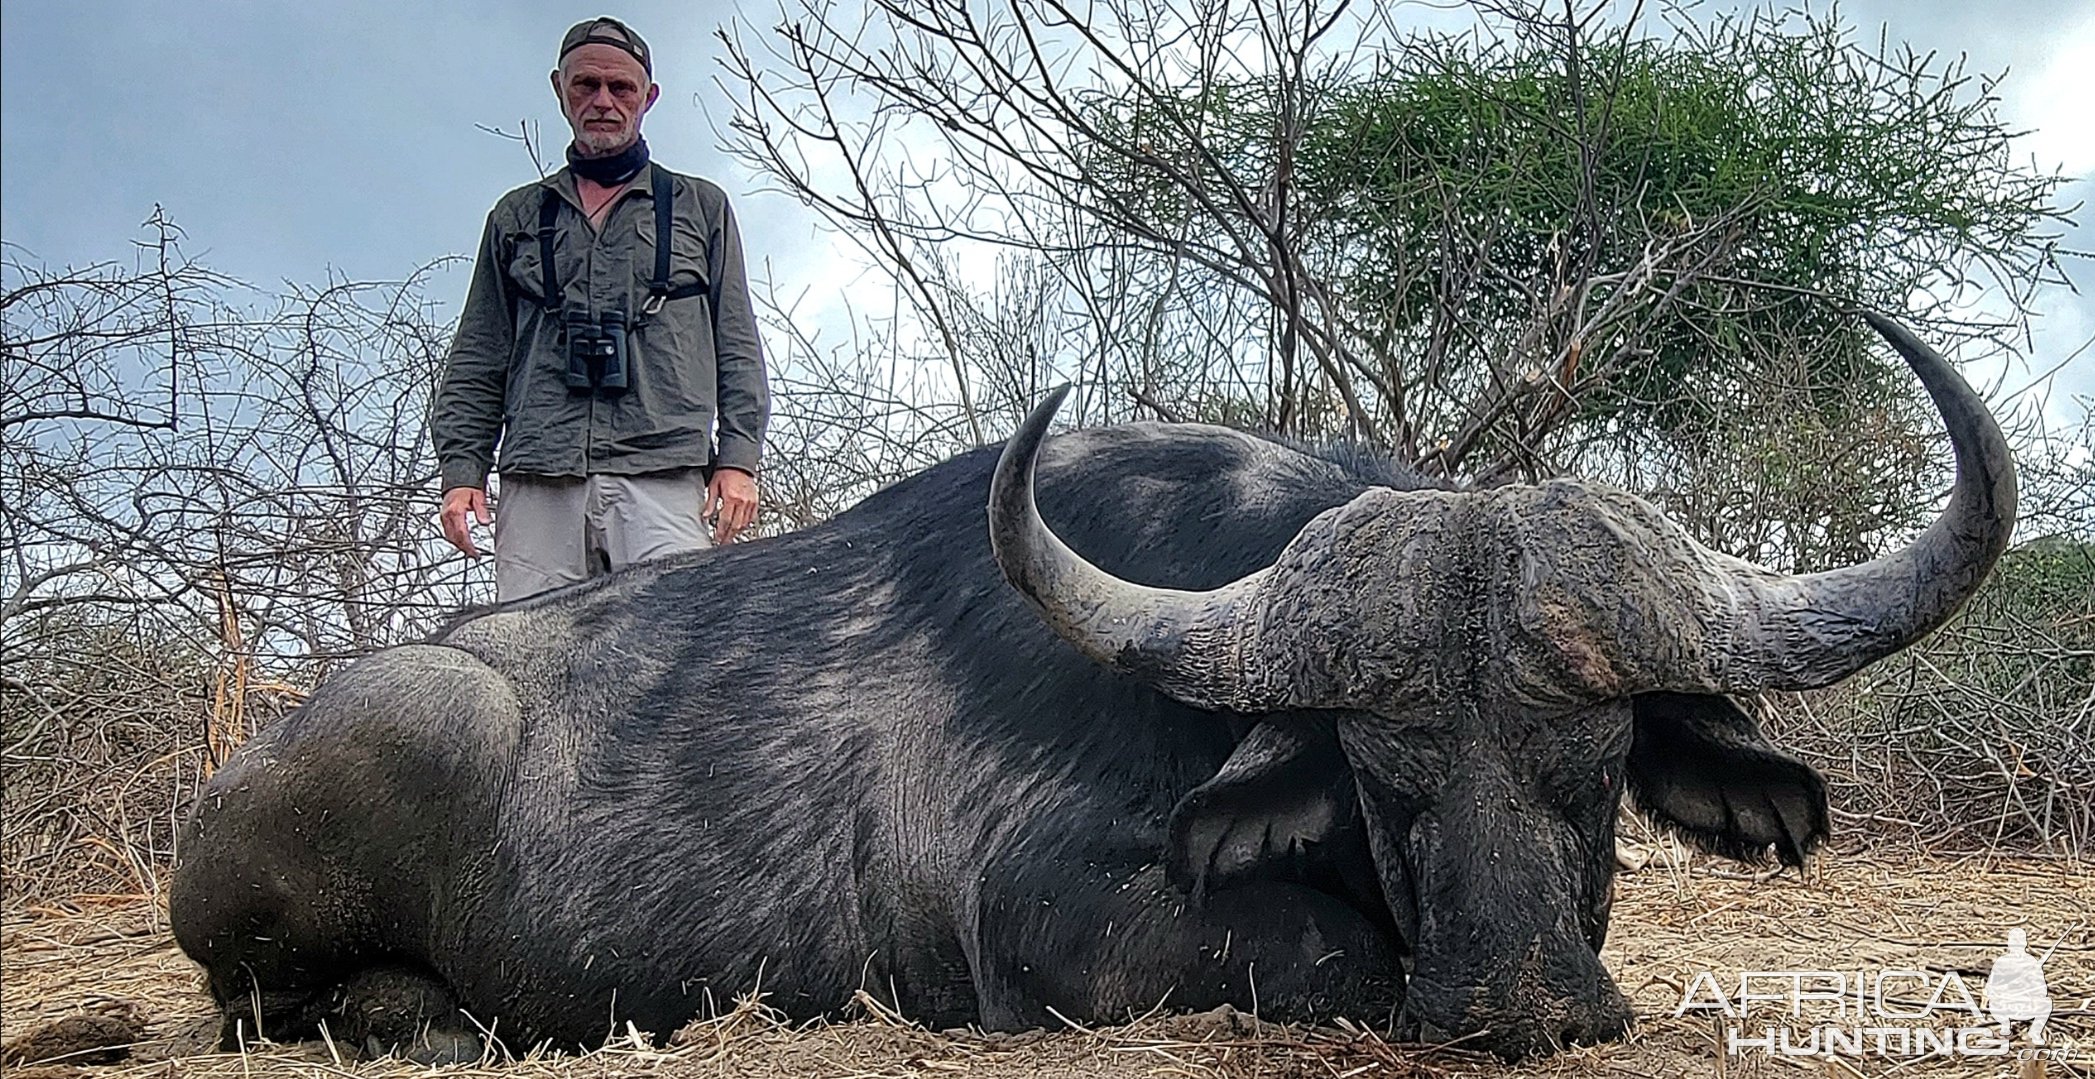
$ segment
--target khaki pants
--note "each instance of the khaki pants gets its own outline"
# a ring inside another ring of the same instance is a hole
[[[646,560],[712,546],[711,534],[701,519],[707,485],[702,469],[686,469],[628,476],[602,474],[579,478],[502,474],[493,513],[497,601],[514,600],[604,574]]]

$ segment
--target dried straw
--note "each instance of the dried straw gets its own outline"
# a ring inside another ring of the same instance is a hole
[[[1354,1023],[1311,1029],[1277,1025],[1227,1010],[1191,1016],[1149,1015],[1115,1027],[1081,1026],[1011,1035],[926,1031],[864,993],[855,1019],[794,1025],[758,1000],[744,999],[656,1044],[630,1029],[590,1055],[546,1054],[430,1070],[394,1060],[358,1061],[341,1045],[256,1046],[243,1054],[210,1052],[216,1022],[194,969],[167,937],[161,913],[147,902],[70,912],[16,910],[0,924],[8,994],[0,1032],[8,1041],[82,1010],[131,1007],[146,1018],[145,1035],[124,1063],[82,1071],[99,1079],[178,1075],[208,1079],[290,1074],[381,1079],[440,1074],[508,1079],[798,1077],[890,1079],[1099,1076],[1240,1079],[1251,1076],[1476,1079],[1801,1075],[1828,1076],[2022,1074],[2015,1062],[1889,1061],[1869,1057],[1793,1062],[1722,1055],[1719,1030],[1695,1014],[1672,1016],[1697,971],[1889,969],[1956,970],[1977,987],[2010,926],[2026,926],[2033,950],[2053,949],[2045,968],[2056,1003],[2051,1032],[2095,1047],[2095,875],[2068,861],[1995,856],[1954,859],[1824,855],[1808,872],[1762,877],[1668,847],[1647,849],[1645,868],[1622,876],[1606,960],[1639,1014],[1639,1026],[1625,1042],[1568,1051],[1513,1067],[1462,1049],[1397,1045]],[[2084,1050],[2047,1064],[2049,1076],[2095,1077],[2095,1060]]]

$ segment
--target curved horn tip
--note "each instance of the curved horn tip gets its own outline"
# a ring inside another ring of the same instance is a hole
[[[1877,311],[1865,308],[1860,310],[1861,317],[1877,332],[1903,354],[1910,358],[1915,351],[1933,356],[1933,350],[1912,333],[1905,325],[1889,316]]]
[[[1073,383],[1063,383],[1051,389],[1029,413],[1013,436],[1012,443],[1025,441],[1037,444],[1073,388]]]
[[[1868,308],[1863,308],[1858,311],[1862,317],[1881,333],[1890,336],[1893,332],[1904,328],[1901,324],[1884,313]]]
[[[1930,393],[1941,404],[1944,390],[1955,390],[1977,403],[1978,399],[1951,362],[1900,322],[1879,312],[1863,308],[1860,313],[1866,322],[1889,343],[1921,380]]]
[[[999,563],[1004,561],[1001,554],[1018,539],[1014,532],[1038,514],[1033,504],[1033,478],[1038,451],[1056,414],[1072,389],[1072,384],[1065,383],[1052,389],[1030,412],[1007,442],[992,476],[990,495],[991,548],[999,553]],[[1013,567],[1005,565],[1008,577]]]

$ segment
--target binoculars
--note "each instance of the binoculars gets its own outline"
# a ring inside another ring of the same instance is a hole
[[[564,322],[567,351],[566,385],[571,394],[580,395],[594,392],[606,396],[622,395],[629,387],[628,327],[622,314],[606,313],[599,322],[590,322],[586,315],[570,315]]]

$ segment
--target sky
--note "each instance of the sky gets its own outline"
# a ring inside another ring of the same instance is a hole
[[[601,12],[627,19],[651,42],[663,94],[644,127],[657,160],[716,180],[733,196],[755,277],[773,276],[783,294],[841,286],[834,246],[820,237],[813,216],[785,197],[758,190],[757,179],[719,152],[717,128],[731,112],[715,80],[723,50],[713,30],[738,15],[758,34],[780,21],[778,6],[715,0],[627,0],[611,5],[473,0],[304,4],[83,0],[66,3],[8,3],[0,14],[0,235],[19,255],[54,266],[125,258],[157,204],[186,232],[184,251],[212,268],[262,286],[327,279],[398,279],[436,258],[473,251],[487,209],[502,192],[537,175],[520,145],[478,129],[541,123],[556,157],[566,135],[547,78],[559,36],[570,23]],[[1839,10],[1873,37],[1878,27],[1921,51],[1967,55],[1972,71],[2012,73],[1999,90],[2006,119],[2031,131],[2023,147],[2036,163],[2074,178],[2061,198],[2090,204],[2069,247],[2095,246],[2095,0],[1848,0]],[[2081,295],[2055,289],[2040,298],[2037,352],[2046,367],[2095,336],[2095,259],[2075,262]],[[2095,395],[2095,348],[2063,373],[2061,391]],[[432,297],[456,307],[465,274],[455,271],[432,282]],[[1444,25],[1449,2],[1416,3],[1418,17]],[[1703,10],[1737,8],[1736,0],[1709,0]]]

